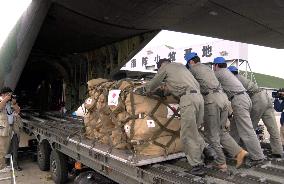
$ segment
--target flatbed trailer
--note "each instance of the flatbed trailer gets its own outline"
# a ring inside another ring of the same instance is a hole
[[[69,160],[82,163],[85,166],[117,183],[130,184],[167,184],[178,183],[183,184],[194,183],[199,184],[203,183],[218,184],[233,183],[242,184],[249,183],[284,184],[284,160],[280,159],[269,159],[265,165],[249,168],[235,169],[233,160],[228,158],[230,173],[224,173],[208,166],[207,169],[208,174],[205,178],[194,176],[188,173],[190,167],[184,157],[184,153],[180,153],[159,157],[141,157],[136,156],[131,152],[127,150],[121,150],[113,149],[109,146],[100,144],[84,138],[84,128],[82,120],[70,117],[62,118],[51,114],[39,117],[38,115],[26,114],[23,117],[24,129],[29,135],[33,134],[38,143],[38,162],[41,170],[49,170],[50,168],[55,183],[64,183],[68,175],[67,162]]]

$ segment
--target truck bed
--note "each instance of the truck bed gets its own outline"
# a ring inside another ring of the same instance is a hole
[[[84,138],[83,131],[83,124],[82,120],[69,117],[61,118],[55,115],[51,114],[40,117],[27,113],[24,117],[24,126],[28,133],[33,134],[40,140],[46,139],[52,144],[54,148],[102,174],[119,183],[217,183],[237,183],[241,184],[248,183],[264,183],[279,184],[284,183],[284,160],[280,159],[269,159],[265,165],[251,168],[234,169],[234,161],[228,158],[228,162],[231,173],[223,173],[208,166],[207,169],[208,175],[203,178],[192,175],[188,173],[190,167],[184,157],[184,153],[179,153],[170,155],[163,157],[136,156],[128,150],[123,150],[111,149],[109,146],[100,144]]]

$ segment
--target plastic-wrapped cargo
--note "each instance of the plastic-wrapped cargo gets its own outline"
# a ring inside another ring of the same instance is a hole
[[[159,156],[179,152],[183,149],[179,138],[180,123],[177,104],[169,104],[169,102],[176,102],[175,98],[169,97],[165,98],[161,98],[157,96],[142,96],[134,93],[135,89],[136,88],[142,85],[142,83],[131,80],[111,81],[104,79],[94,79],[88,82],[89,97],[85,102],[85,108],[89,110],[85,117],[86,137],[104,144],[107,144],[114,148],[123,149],[129,149],[136,154],[144,155]]]

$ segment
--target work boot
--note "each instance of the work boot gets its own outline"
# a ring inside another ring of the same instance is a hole
[[[189,172],[191,174],[197,176],[202,177],[206,175],[206,170],[203,164],[198,164],[200,165],[193,166]]]
[[[265,160],[264,159],[256,160],[252,160],[252,159],[247,163],[247,167],[250,167],[248,168],[260,165],[264,165],[265,164]]]
[[[203,149],[203,153],[205,158],[204,159],[205,162],[212,161],[216,159],[216,153],[211,146],[208,146]]]
[[[271,158],[283,158],[283,154],[271,154]]]
[[[248,152],[243,149],[241,149],[241,151],[237,154],[235,158],[237,162],[236,164],[236,168],[240,168],[243,164],[245,162],[247,155],[248,157]]]

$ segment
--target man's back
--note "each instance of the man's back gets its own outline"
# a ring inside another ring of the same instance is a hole
[[[146,88],[148,88],[152,90],[160,85],[160,82],[164,81],[165,82],[167,87],[172,94],[176,96],[180,96],[189,90],[195,90],[198,92],[200,91],[198,82],[196,80],[191,73],[184,65],[177,63],[168,63],[159,69],[159,70],[155,77],[150,82],[146,84]]]
[[[252,93],[259,91],[259,89],[256,83],[253,82],[242,75],[239,74],[237,75],[236,76],[242,84],[249,94]]]
[[[199,83],[200,84],[200,88],[202,93],[207,93],[211,88],[211,90],[216,89],[221,89],[221,87],[220,83],[216,77],[213,70],[211,70],[211,68],[201,63],[197,63],[190,68],[190,70],[192,74]]]
[[[215,74],[217,78],[221,84],[224,90],[227,94],[229,98],[235,93],[242,92],[246,91],[241,82],[226,68],[220,68],[219,70],[215,71]]]

